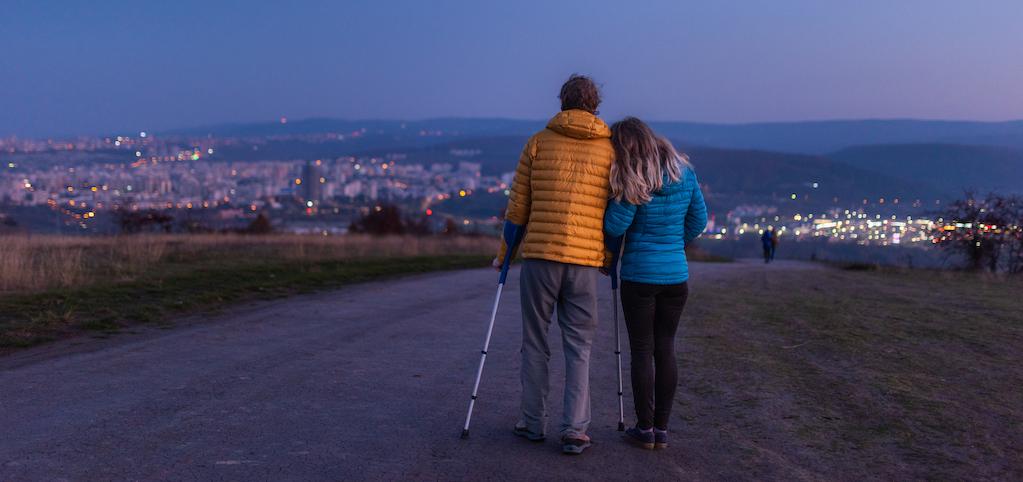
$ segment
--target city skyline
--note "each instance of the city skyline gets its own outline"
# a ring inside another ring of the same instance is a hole
[[[106,134],[144,129],[159,131],[213,124],[321,117],[353,119],[421,119],[443,117],[543,119],[557,108],[556,89],[571,72],[589,73],[604,86],[603,116],[612,120],[631,113],[649,119],[718,123],[781,122],[809,120],[898,118],[1002,121],[1023,118],[1023,62],[1016,53],[1023,3],[1002,1],[974,5],[957,2],[865,2],[847,6],[797,0],[765,4],[739,2],[694,6],[663,2],[624,6],[609,2],[489,5],[462,2],[347,4],[312,2],[288,8],[268,2],[174,2],[39,3],[7,1],[0,43],[8,47],[0,59],[1,136],[39,137]]]

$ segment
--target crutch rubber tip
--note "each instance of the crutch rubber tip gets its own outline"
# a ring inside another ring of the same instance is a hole
[[[460,438],[463,439],[467,439],[469,436],[469,431],[468,429],[464,429],[462,430]]]
[[[618,431],[623,431],[625,430],[625,426],[624,422],[619,422],[618,425]]]

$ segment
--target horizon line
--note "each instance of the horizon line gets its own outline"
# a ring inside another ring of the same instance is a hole
[[[222,121],[187,127],[177,127],[165,129],[155,129],[139,128],[122,130],[130,132],[146,132],[152,135],[163,133],[179,134],[175,132],[234,127],[271,125],[276,124],[282,125],[318,121],[363,122],[419,122],[462,120],[528,122],[543,123],[548,121],[542,118],[459,116],[440,116],[416,118],[394,118],[374,117],[356,118],[321,116],[313,116],[294,119],[283,116],[273,120],[254,120]],[[882,117],[844,118],[840,117],[812,119],[721,122],[689,120],[642,119],[646,122],[653,124],[687,124],[726,127],[740,127],[758,125],[834,124],[839,123],[908,122],[985,124],[1008,124],[1023,123],[1023,118],[996,120],[986,120],[910,117]],[[99,137],[112,135],[113,130],[103,134],[95,133],[57,134],[44,136],[32,135],[25,136],[12,133],[0,136],[0,138],[43,139],[52,139],[82,137]]]

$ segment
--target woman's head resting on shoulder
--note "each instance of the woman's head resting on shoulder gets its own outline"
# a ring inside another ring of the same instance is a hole
[[[690,165],[685,155],[679,153],[668,140],[656,134],[647,124],[635,117],[627,117],[611,126],[613,144],[615,152],[615,159],[610,171],[610,183],[612,198],[618,201],[623,201],[636,205],[643,204],[651,200],[652,194],[662,189],[665,177],[671,182],[678,181],[682,176],[682,170]]]

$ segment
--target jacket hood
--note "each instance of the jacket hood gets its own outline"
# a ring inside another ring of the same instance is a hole
[[[581,110],[572,109],[560,112],[549,121],[546,127],[553,131],[566,136],[581,139],[610,138],[611,134],[610,130],[606,123],[594,114]]]

